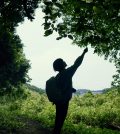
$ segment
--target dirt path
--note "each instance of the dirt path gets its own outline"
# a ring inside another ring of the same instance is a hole
[[[26,125],[25,126],[23,129],[19,129],[17,132],[17,134],[50,134],[50,132],[41,126],[39,122],[34,120],[28,119],[23,119],[26,121],[24,121]]]
[[[22,128],[16,130],[12,130],[12,132],[9,130],[5,128],[6,129],[0,129],[0,134],[50,134],[52,133],[48,130],[42,127],[39,122],[31,119],[29,119],[25,118],[27,119],[23,118],[19,120],[23,120],[21,121],[25,123],[25,126]]]

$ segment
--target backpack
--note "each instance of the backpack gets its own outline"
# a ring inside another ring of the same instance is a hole
[[[57,87],[57,81],[56,77],[53,77],[49,78],[46,82],[46,93],[49,100],[49,101],[54,103],[61,102],[64,100],[64,93],[63,95],[62,90]]]

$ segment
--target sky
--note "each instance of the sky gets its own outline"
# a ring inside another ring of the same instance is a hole
[[[38,10],[37,8],[34,21],[30,21],[26,18],[24,22],[19,24],[17,28],[16,32],[20,37],[24,46],[24,52],[26,56],[27,59],[30,60],[31,68],[28,73],[28,74],[32,80],[31,80],[30,84],[34,85],[40,88],[45,89],[45,84],[47,79],[48,79],[52,76],[54,76],[58,73],[53,70],[53,66],[52,66],[55,59],[59,58],[63,58],[66,62],[68,66],[68,67],[72,65],[76,59],[77,57],[81,55],[84,49],[72,44],[72,42],[70,39],[66,38],[60,40],[56,40],[56,37],[58,37],[58,33],[54,33],[48,37],[44,37],[44,28],[42,24],[44,23],[44,18],[43,20],[44,15],[40,9]],[[73,77],[73,87],[77,89],[83,89],[98,90],[106,88],[108,88],[111,86],[112,76],[115,74],[116,70],[114,64],[106,60],[104,60],[104,57],[98,57],[96,53],[95,55],[92,48],[88,47],[88,52],[85,56],[83,62],[79,68],[77,70],[74,76]]]

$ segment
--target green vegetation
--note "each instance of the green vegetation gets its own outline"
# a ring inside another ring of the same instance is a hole
[[[120,94],[118,89],[114,89],[109,91],[107,91],[103,94],[99,94],[95,95],[89,92],[83,96],[75,95],[71,101],[70,104],[68,115],[63,128],[62,130],[62,134],[115,134],[120,134],[120,102]],[[24,86],[25,92],[21,97],[19,94],[19,97],[15,95],[6,95],[1,97],[0,100],[0,133],[3,130],[7,131],[7,133],[13,132],[15,131],[16,133],[22,130],[22,128],[26,128],[26,120],[38,121],[40,125],[44,128],[50,130],[48,131],[52,131],[54,123],[55,113],[55,107],[48,100],[45,94],[43,93],[34,92],[34,91],[28,89],[27,86]],[[33,128],[28,128],[31,129]]]
[[[25,84],[29,79],[27,73],[30,67],[29,61],[26,58],[23,52],[23,45],[18,35],[16,35],[16,29],[15,29],[18,25],[18,24],[23,22],[25,18],[26,17],[31,20],[35,19],[34,18],[34,13],[36,8],[38,8],[38,6],[39,0],[21,0],[23,1],[19,0],[15,1],[16,0],[0,0],[0,95],[2,95],[8,93],[13,92],[12,90],[19,92],[21,92],[21,88],[22,84]]]
[[[82,47],[90,46],[94,49],[94,53],[96,53],[101,56],[101,55],[105,55],[105,59],[109,58],[110,60],[114,62],[117,70],[117,74],[113,76],[114,82],[111,84],[115,86],[120,86],[120,33],[120,25],[119,21],[120,17],[120,1],[118,0],[47,0],[49,1],[43,0],[42,3],[42,10],[45,14],[44,19],[44,27],[45,31],[44,35],[47,36],[51,35],[54,31],[58,33],[60,37],[57,37],[57,40],[68,37],[72,40],[74,44],[79,46]]]
[[[44,13],[44,31],[45,29],[44,35],[47,36],[51,35],[55,30],[59,35],[57,40],[68,37],[69,39],[73,40],[73,43],[81,47],[91,46],[98,55],[104,55],[105,59],[109,58],[109,60],[114,62],[118,73],[114,75],[112,85],[120,88],[120,30],[120,22],[119,24],[120,16],[120,4],[119,0],[62,0],[16,0],[18,1],[12,0],[0,0],[0,45],[4,44],[5,49],[17,56],[19,55],[18,53],[20,52],[22,56],[24,55],[22,50],[23,46],[20,44],[20,40],[18,36],[16,36],[16,28],[20,23],[24,22],[25,18],[27,18],[32,21],[35,16],[35,10],[40,7]],[[23,77],[26,78],[26,73],[30,67],[26,66],[26,69],[22,68]],[[4,39],[2,35],[10,33],[11,39],[9,38],[5,39],[1,44],[1,40]],[[8,76],[8,68],[4,68],[3,75],[5,71]],[[16,45],[19,49],[21,46],[21,51],[16,51]],[[0,52],[0,56],[6,54]],[[11,62],[11,66],[14,66],[12,60]],[[28,65],[27,60],[24,64]],[[9,61],[9,57],[4,57],[8,59]],[[24,61],[26,60],[24,56]],[[21,61],[19,64],[22,64]],[[14,75],[14,72],[11,73]],[[11,82],[8,83],[11,85]],[[15,49],[13,52],[13,48]]]
[[[45,36],[49,36],[54,31],[58,32],[59,36],[57,39],[58,40],[65,37],[72,39],[74,43],[81,47],[85,47],[89,45],[94,48],[94,52],[100,55],[104,55],[106,59],[110,56],[110,60],[114,62],[117,69],[117,74],[113,76],[114,82],[111,84],[117,87],[120,87],[120,27],[119,18],[120,20],[120,2],[117,0],[78,0],[52,0],[48,1],[36,0],[16,0],[1,0],[0,3],[0,133],[22,133],[27,128],[32,132],[37,134],[38,133],[31,130],[35,128],[34,127],[38,128],[39,124],[43,127],[51,131],[54,125],[55,111],[54,105],[51,104],[47,99],[45,93],[34,86],[28,85],[24,85],[29,79],[27,73],[30,67],[29,62],[25,57],[23,50],[23,45],[18,35],[16,35],[16,28],[18,24],[23,22],[26,16],[29,20],[33,20],[34,18],[35,9],[39,7],[39,3],[42,2],[42,9],[45,14],[44,18],[45,20],[44,26],[45,32]],[[116,89],[113,89],[104,93],[105,94],[94,95],[90,92],[82,96],[74,96],[70,103],[70,106],[67,119],[66,120],[62,132],[64,134],[120,134],[120,112],[120,90]],[[28,130],[24,132],[27,134]],[[31,126],[27,124],[32,124]]]
[[[8,93],[12,91],[13,92],[12,90],[18,90],[22,89],[20,87],[22,83],[26,83],[29,79],[29,78],[27,74],[28,70],[30,67],[29,62],[25,57],[24,53],[23,52],[23,44],[22,44],[20,39],[19,36],[16,35],[11,32],[7,29],[4,28],[4,26],[2,27],[1,25],[0,30],[0,95],[3,95],[4,93]]]

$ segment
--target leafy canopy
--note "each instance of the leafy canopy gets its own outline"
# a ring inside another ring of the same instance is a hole
[[[94,48],[94,52],[98,54],[99,55],[104,55],[106,59],[109,57],[111,61],[114,61],[117,68],[118,75],[113,76],[116,81],[117,79],[117,85],[120,85],[120,22],[120,1],[118,0],[43,0],[43,4],[44,3],[42,7],[43,11],[45,14],[44,18],[45,22],[44,21],[45,36],[49,36],[51,34],[55,31],[59,33],[59,37],[57,37],[57,41],[58,40],[62,38],[67,37],[73,40],[73,43],[76,44],[81,47],[85,47],[89,45],[93,48]]]
[[[99,55],[104,55],[107,60],[109,56],[111,61],[114,61],[117,69],[118,74],[114,76],[115,83],[114,81],[113,85],[119,86],[120,84],[120,44],[119,46],[120,40],[120,1],[118,0],[33,0],[1,0],[0,3],[0,23],[1,27],[4,27],[6,32],[7,31],[12,32],[13,36],[15,33],[15,27],[18,26],[18,23],[23,22],[25,17],[26,17],[32,21],[34,18],[34,13],[40,2],[42,3],[41,5],[42,9],[45,14],[44,19],[45,19],[44,26],[45,32],[45,36],[49,36],[51,34],[55,31],[59,33],[59,37],[57,37],[57,40],[67,37],[73,40],[73,44],[74,43],[81,47],[85,47],[89,45],[93,48],[94,48],[94,52],[98,54]]]

